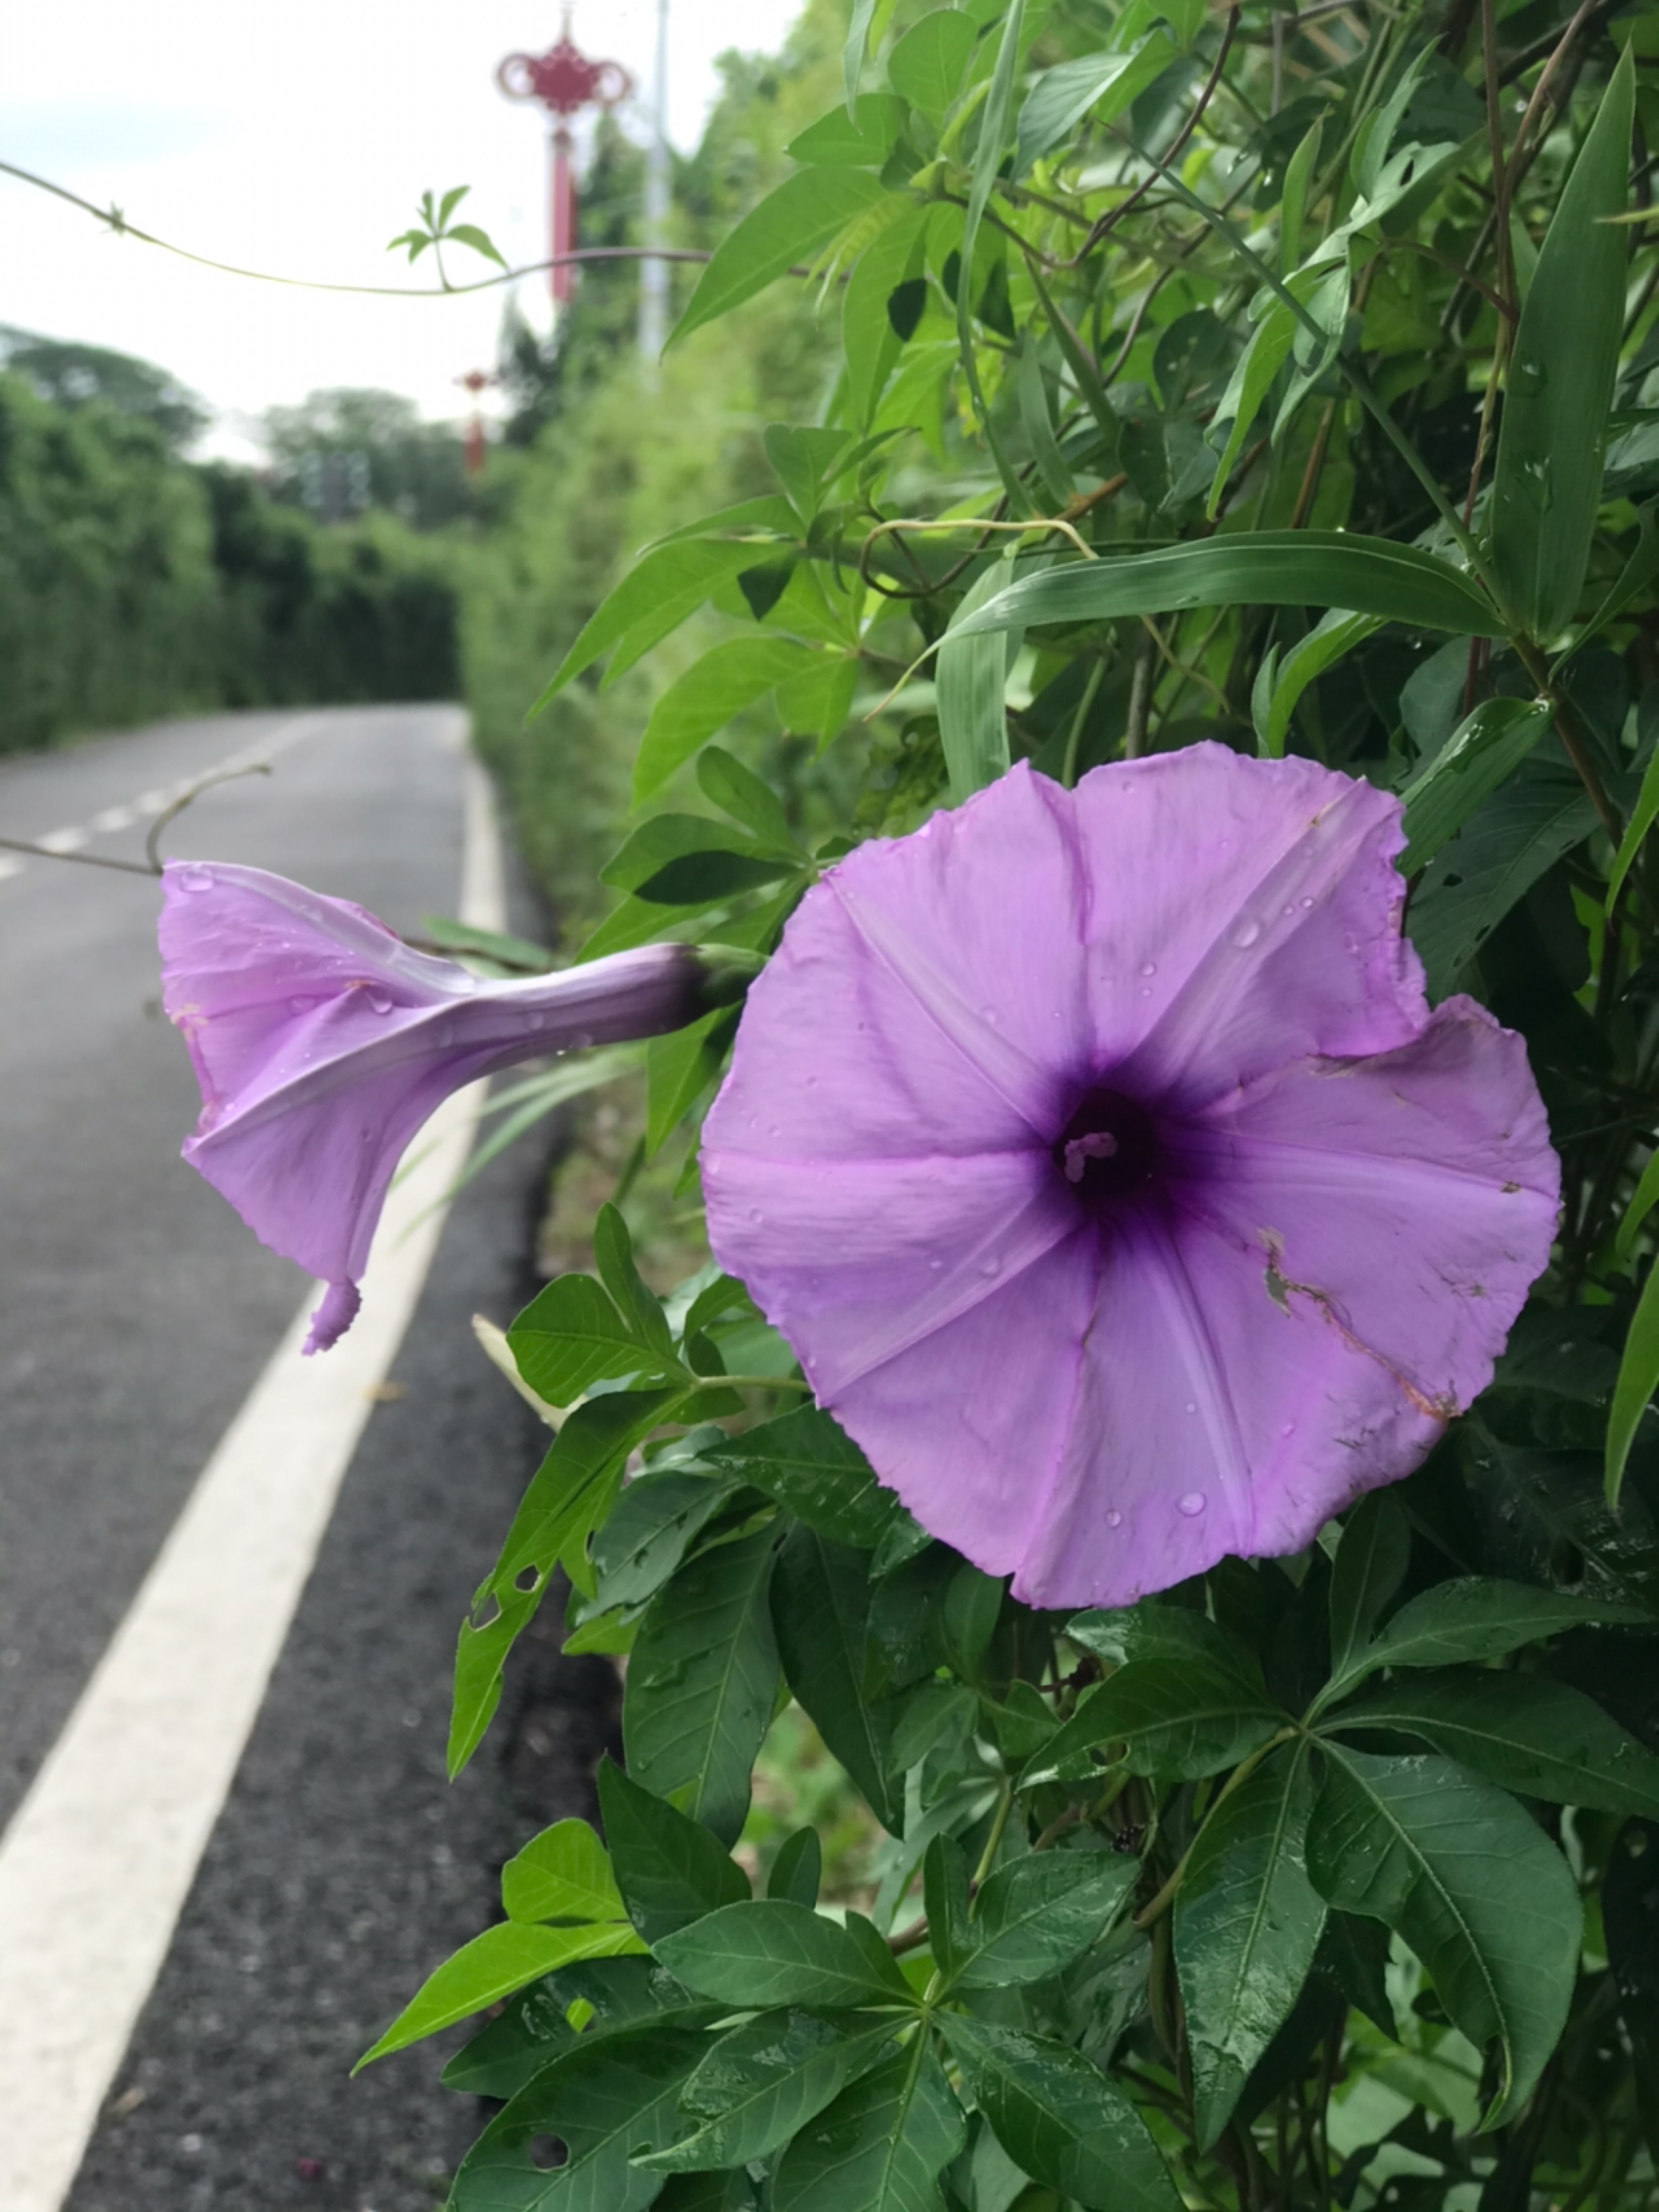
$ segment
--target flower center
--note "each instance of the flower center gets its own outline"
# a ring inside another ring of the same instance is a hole
[[[1086,1203],[1095,1206],[1138,1191],[1151,1181],[1156,1170],[1158,1146],[1153,1121],[1144,1107],[1123,1093],[1098,1086],[1085,1091],[1054,1145],[1052,1156],[1066,1181]]]

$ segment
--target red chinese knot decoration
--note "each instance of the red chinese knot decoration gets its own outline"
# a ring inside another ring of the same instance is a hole
[[[571,296],[574,272],[568,258],[575,246],[577,204],[572,159],[574,143],[568,119],[591,105],[609,110],[630,95],[635,87],[630,73],[616,61],[590,61],[573,43],[567,9],[559,41],[538,58],[520,52],[508,56],[498,67],[498,82],[510,98],[538,100],[552,117],[551,292],[556,303],[564,304]]]

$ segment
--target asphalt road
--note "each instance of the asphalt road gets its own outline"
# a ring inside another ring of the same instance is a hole
[[[467,1594],[489,1560],[544,1435],[471,1345],[471,1311],[507,1318],[528,1291],[531,1228],[546,1160],[533,1146],[512,1150],[458,1200],[384,1400],[373,1412],[258,1719],[158,1980],[68,2201],[70,2212],[431,2211],[480,2114],[437,2087],[431,2053],[403,2054],[350,2084],[347,2069],[434,1962],[493,1917],[495,1868],[537,1826],[588,1807],[586,1772],[611,1721],[604,1662],[560,1662],[550,1638],[540,1643],[476,1766],[452,1790],[442,1775],[448,1667]],[[291,1320],[306,1288],[177,1158],[198,1106],[186,1054],[158,1011],[154,884],[137,876],[0,853],[0,1826],[17,1807],[223,1431]],[[273,752],[275,770],[208,792],[167,834],[167,850],[262,865],[356,900],[404,931],[457,903],[462,825],[459,714],[436,707],[222,717],[171,725],[0,765],[0,834],[132,859],[166,794],[234,755]]]

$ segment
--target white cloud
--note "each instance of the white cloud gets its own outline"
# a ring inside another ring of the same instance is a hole
[[[423,283],[429,255],[412,270],[381,249],[410,219],[420,191],[470,184],[467,210],[512,263],[532,261],[546,248],[546,133],[540,109],[503,98],[494,72],[508,52],[541,52],[559,35],[556,0],[405,0],[395,9],[351,0],[289,0],[269,10],[224,6],[224,0],[82,0],[75,9],[10,10],[0,52],[0,159],[35,171],[176,243],[225,262],[345,284]],[[215,450],[246,450],[246,428],[262,409],[327,384],[379,386],[410,393],[431,416],[457,416],[465,404],[453,379],[494,358],[503,295],[432,301],[370,300],[221,277],[100,229],[89,216],[0,175],[0,295],[7,323],[130,351],[165,365],[216,408]],[[672,0],[669,127],[678,146],[695,145],[718,84],[714,58],[726,48],[775,49],[797,9],[786,0]],[[576,8],[573,35],[588,54],[622,61],[640,85],[635,125],[643,133],[654,42],[655,0],[611,0]]]

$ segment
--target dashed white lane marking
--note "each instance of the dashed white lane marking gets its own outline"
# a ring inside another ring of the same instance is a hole
[[[48,854],[60,855],[78,852],[97,836],[113,835],[164,811],[204,781],[273,762],[293,744],[311,733],[320,719],[317,714],[303,714],[278,724],[264,740],[242,747],[195,775],[181,779],[167,787],[150,789],[130,802],[109,806],[93,817],[88,825],[69,825],[30,841]],[[0,882],[26,871],[26,857],[12,854],[0,860]]]
[[[317,1293],[312,1292],[212,1456],[61,1735],[0,1843],[0,2203],[7,2212],[59,2212],[171,1937],[259,1707],[376,1391],[397,1353],[439,1240],[449,1190],[466,1161],[483,1091],[453,1098],[428,1127],[437,1142],[390,1195],[367,1277],[362,1316],[333,1352],[309,1360],[300,1353]],[[501,857],[488,784],[469,757],[460,918],[481,928],[505,928]]]

